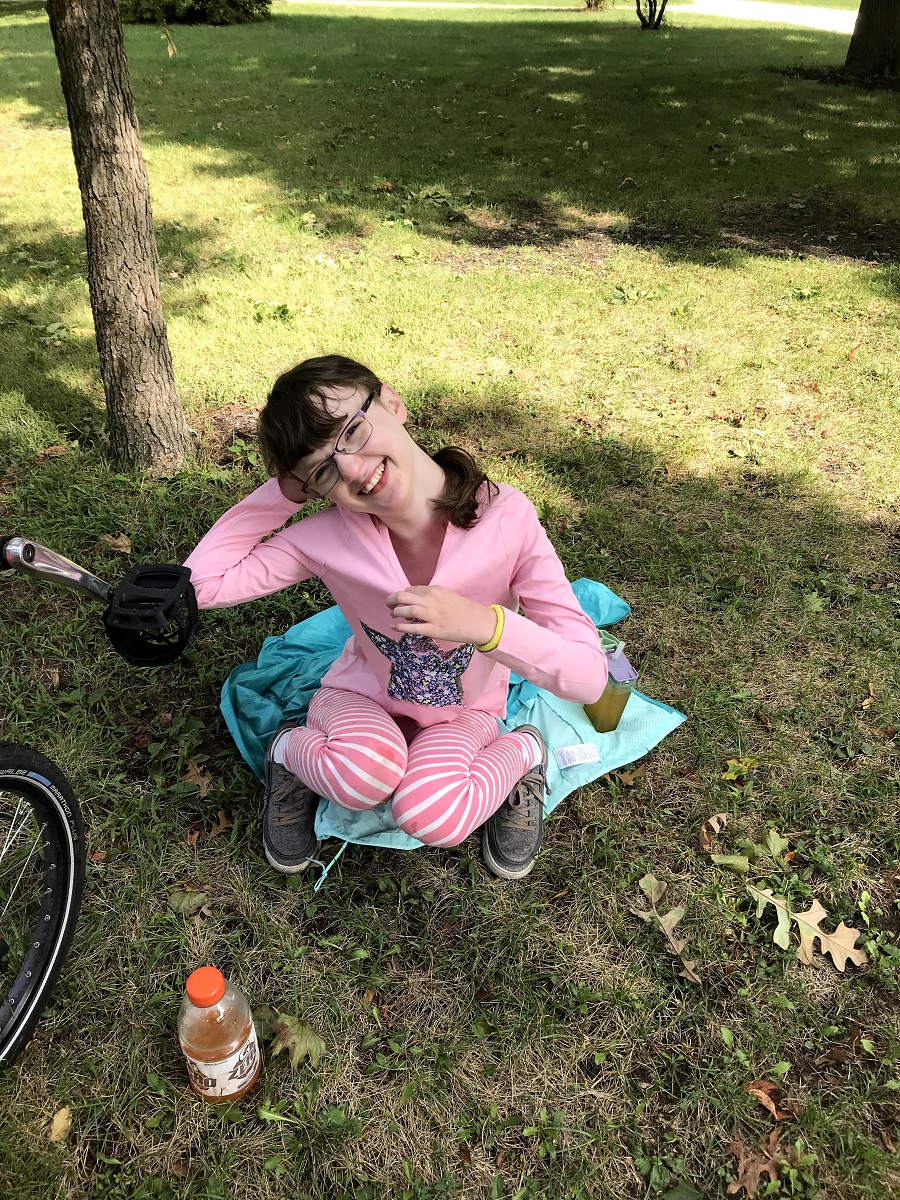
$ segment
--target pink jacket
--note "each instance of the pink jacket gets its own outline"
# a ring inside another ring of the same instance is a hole
[[[608,665],[595,627],[579,606],[558,557],[525,494],[503,484],[474,527],[468,530],[448,525],[432,581],[484,605],[499,604],[506,610],[504,631],[496,649],[484,655],[471,646],[393,632],[386,596],[409,586],[385,526],[373,516],[331,506],[282,529],[300,507],[284,498],[274,478],[223,514],[187,559],[200,608],[230,607],[274,592],[314,576],[322,578],[353,631],[340,657],[322,678],[323,686],[347,689],[374,699],[393,715],[410,717],[421,726],[452,720],[460,708],[477,708],[502,718],[505,711],[510,670],[560,697],[583,703],[595,702],[605,686]]]

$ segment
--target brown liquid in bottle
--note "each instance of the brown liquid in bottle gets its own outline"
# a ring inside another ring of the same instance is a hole
[[[252,1036],[252,1019],[237,1030],[226,1041],[226,1022],[213,1019],[192,1027],[189,1040],[182,1040],[182,1050],[193,1059],[203,1063],[216,1063],[234,1055]],[[256,1067],[248,1081],[239,1090],[224,1096],[209,1096],[204,1093],[190,1080],[192,1089],[204,1099],[210,1102],[228,1102],[239,1099],[249,1092],[258,1080],[261,1067],[261,1055],[257,1052]],[[210,1016],[214,1018],[214,1010],[207,1010]]]
[[[178,1035],[184,1053],[191,1087],[203,1099],[213,1102],[231,1102],[247,1094],[257,1081],[261,1067],[261,1056],[248,1002],[242,994],[226,983],[220,972],[214,968],[206,967],[193,972],[189,979],[179,1018]]]

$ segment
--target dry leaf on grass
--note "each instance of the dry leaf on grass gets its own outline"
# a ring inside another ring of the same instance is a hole
[[[33,460],[35,464],[43,464],[53,459],[64,456],[69,453],[69,446],[65,445],[54,445],[46,448],[35,456]]]
[[[776,928],[773,938],[774,943],[784,949],[790,948],[790,925],[791,911],[785,898],[774,894],[773,888],[760,889],[752,885],[748,885],[748,891],[757,901],[756,917],[761,918],[767,904],[771,904],[776,910]]]
[[[114,536],[106,534],[101,534],[98,541],[115,552],[126,555],[131,553],[133,548],[131,539],[125,533],[120,533]]]
[[[860,935],[860,931],[841,922],[834,933],[828,933],[820,929],[820,923],[828,914],[818,900],[813,900],[811,907],[805,912],[792,914],[800,930],[800,945],[797,952],[798,959],[808,965],[813,963],[814,941],[819,938],[821,953],[830,955],[838,971],[843,972],[848,959],[858,966],[864,965],[869,960],[865,950],[855,948]]]
[[[62,1143],[66,1138],[70,1130],[72,1119],[72,1114],[70,1106],[66,1105],[55,1113],[51,1123],[48,1135],[50,1141],[54,1143]]]
[[[646,764],[642,764],[632,771],[616,771],[612,772],[615,778],[626,787],[633,787],[636,781],[644,777],[647,771]]]
[[[747,890],[757,902],[757,917],[761,916],[767,904],[775,909],[777,916],[777,924],[773,939],[776,944],[787,950],[790,943],[789,932],[791,919],[796,923],[800,937],[800,944],[797,950],[797,959],[806,965],[813,964],[814,943],[818,938],[822,953],[830,955],[837,970],[843,973],[848,959],[856,965],[864,965],[868,960],[867,952],[855,946],[861,932],[841,922],[833,934],[820,929],[821,921],[828,916],[827,910],[817,900],[813,900],[810,908],[804,912],[796,913],[792,911],[786,899],[782,896],[774,894],[772,888],[762,889],[748,883]]]
[[[188,759],[187,770],[180,780],[196,787],[200,798],[206,798],[214,782],[212,775],[204,768],[198,765],[194,759]]]
[[[772,1130],[767,1141],[760,1141],[758,1148],[748,1150],[742,1139],[736,1138],[727,1146],[728,1150],[737,1159],[736,1177],[726,1188],[727,1195],[736,1195],[742,1190],[749,1199],[755,1197],[763,1174],[768,1174],[770,1182],[777,1181],[780,1166],[785,1157],[780,1147],[777,1130]]]
[[[792,1120],[797,1114],[795,1108],[784,1101],[782,1090],[778,1084],[765,1080],[753,1080],[745,1085],[744,1090],[756,1098],[774,1117],[776,1121]]]
[[[213,823],[209,834],[210,838],[214,837],[221,833],[233,827],[233,810],[229,810],[219,809],[217,819]]]
[[[101,864],[105,862],[108,853],[104,850],[94,850],[89,853],[89,861],[95,864]]]
[[[685,914],[684,907],[677,907],[662,916],[657,910],[657,904],[663,897],[667,889],[667,885],[648,872],[639,882],[639,886],[650,901],[652,908],[647,910],[633,908],[629,910],[647,923],[655,923],[665,938],[670,952],[679,958],[682,968],[678,976],[699,985],[701,981],[695,970],[696,961],[687,959],[684,954],[688,939],[675,937],[675,928]]]
[[[639,886],[650,901],[651,905],[655,907],[665,894],[667,887],[666,883],[658,880],[651,874],[647,873],[639,882]]]
[[[715,814],[705,820],[701,826],[698,835],[698,839],[701,850],[710,853],[714,844],[714,839],[729,822],[729,814],[723,812]]]
[[[201,818],[197,818],[186,827],[185,834],[186,842],[191,848],[196,849],[200,834],[204,831],[205,823]]]

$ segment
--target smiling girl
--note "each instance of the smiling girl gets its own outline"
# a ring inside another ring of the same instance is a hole
[[[580,607],[531,502],[516,488],[491,483],[468,453],[448,447],[431,456],[409,436],[404,400],[364,366],[340,355],[307,360],[278,378],[260,415],[258,440],[271,478],[221,517],[186,560],[201,608],[228,607],[264,596],[314,576],[323,580],[353,631],[311,702],[305,725],[288,724],[277,731],[267,753],[262,845],[272,867],[287,874],[304,871],[319,849],[314,827],[318,796],[358,811],[391,802],[394,821],[410,836],[428,845],[454,847],[481,825],[484,863],[498,877],[514,879],[527,875],[541,846],[547,748],[532,725],[500,733],[511,671],[558,696],[583,704],[595,701],[604,689],[608,669],[596,629]],[[283,528],[309,499],[326,497],[330,506]]]

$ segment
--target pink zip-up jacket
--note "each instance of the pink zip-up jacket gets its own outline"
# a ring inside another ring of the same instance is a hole
[[[558,557],[527,496],[509,485],[499,484],[499,493],[487,504],[483,485],[481,517],[469,531],[448,524],[432,582],[484,605],[500,604],[506,612],[503,633],[497,648],[485,654],[471,646],[393,632],[386,597],[409,586],[386,527],[374,516],[332,506],[282,528],[301,508],[285,498],[273,478],[225,513],[186,560],[201,608],[229,607],[273,593],[314,576],[322,579],[353,631],[343,651],[322,679],[322,685],[349,690],[374,699],[390,714],[411,718],[421,727],[451,720],[463,708],[481,709],[501,718],[505,712],[510,670],[559,697],[587,704],[598,699],[607,681],[607,663],[596,628],[580,607]]]

